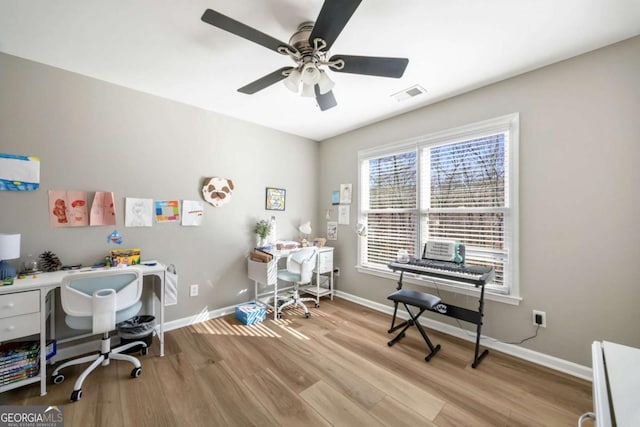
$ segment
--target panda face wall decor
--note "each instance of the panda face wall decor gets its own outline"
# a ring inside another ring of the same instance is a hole
[[[203,198],[214,207],[222,206],[230,201],[233,193],[234,187],[232,180],[219,177],[211,177],[209,178],[205,178],[202,189]]]

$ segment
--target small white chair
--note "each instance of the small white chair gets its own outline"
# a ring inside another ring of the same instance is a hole
[[[283,309],[292,305],[297,305],[303,308],[306,318],[311,317],[307,307],[303,302],[306,301],[316,301],[316,298],[301,298],[299,292],[299,286],[310,283],[313,276],[313,271],[316,266],[317,251],[317,247],[306,247],[291,253],[287,258],[286,263],[286,269],[278,271],[278,279],[284,281],[293,283],[294,287],[293,294],[291,297],[285,299],[281,306],[276,300],[277,310],[277,317],[280,318]]]
[[[137,378],[142,374],[141,362],[135,357],[121,353],[137,345],[142,345],[142,354],[147,354],[146,342],[137,341],[112,349],[109,332],[116,329],[116,324],[135,316],[140,310],[142,306],[141,298],[143,282],[142,270],[132,267],[127,268],[84,272],[70,273],[63,278],[61,289],[61,305],[66,314],[65,321],[70,328],[80,330],[92,330],[93,334],[103,334],[100,353],[68,361],[57,367],[51,375],[52,382],[57,385],[65,379],[59,371],[69,366],[92,362],[77,378],[70,400],[75,401],[80,400],[82,393],[82,383],[89,374],[101,364],[106,367],[111,359],[127,361],[135,365],[130,377]]]

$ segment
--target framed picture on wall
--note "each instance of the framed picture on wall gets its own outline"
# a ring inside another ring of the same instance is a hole
[[[284,189],[266,187],[266,193],[265,210],[274,210],[283,211],[285,210],[286,196],[286,190]]]

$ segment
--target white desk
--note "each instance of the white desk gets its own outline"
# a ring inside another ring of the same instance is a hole
[[[14,279],[14,285],[0,286],[0,343],[18,338],[36,334],[40,335],[40,370],[39,375],[28,379],[0,386],[0,393],[15,388],[40,381],[41,385],[41,395],[46,395],[46,343],[47,339],[46,326],[47,317],[51,316],[50,327],[51,338],[55,340],[55,312],[49,308],[55,307],[53,294],[49,295],[50,291],[60,287],[64,276],[81,271],[87,271],[87,269],[60,271],[49,273],[38,273],[35,278],[31,276],[23,279]],[[164,298],[165,266],[159,262],[152,266],[144,265],[137,265],[143,272],[144,276],[153,276],[158,277],[160,281],[154,281],[154,291],[149,300],[153,316],[155,316],[155,296],[160,304],[159,323],[157,332],[160,343],[160,356],[164,356]]]
[[[602,343],[597,341],[592,344],[593,382],[593,391],[594,413],[589,413],[582,416],[579,425],[585,420],[595,418],[595,425],[599,427],[608,427],[615,425],[622,427],[640,425],[640,395],[638,391],[640,384],[640,349],[604,341]]]
[[[254,281],[254,297],[257,302],[259,297],[268,294],[273,294],[274,300],[277,299],[278,291],[278,281],[277,277],[279,260],[283,258],[296,249],[291,250],[269,251],[274,257],[272,261],[268,263],[259,262],[248,259],[248,278]],[[316,306],[319,306],[319,299],[323,296],[330,296],[333,300],[333,247],[319,247],[318,252],[317,263],[314,271],[316,279],[316,287],[310,286],[300,289],[300,292],[311,294],[316,297]],[[273,286],[273,290],[261,295],[258,291],[259,284]],[[329,282],[327,289],[320,286],[320,279],[322,274],[330,274],[328,278]],[[273,310],[274,320],[277,320],[277,311],[274,307],[275,305],[269,307]]]

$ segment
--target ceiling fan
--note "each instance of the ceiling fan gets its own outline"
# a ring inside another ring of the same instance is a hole
[[[385,77],[401,78],[408,63],[408,58],[378,57],[346,55],[334,55],[329,58],[329,50],[359,5],[362,0],[325,0],[315,23],[311,22],[302,22],[287,44],[281,41],[211,9],[207,9],[201,17],[202,21],[289,57],[295,62],[295,66],[283,67],[254,81],[238,89],[240,93],[253,94],[282,80],[288,88],[295,92],[307,97],[315,97],[318,105],[322,111],[335,107],[337,103],[332,92],[334,84],[322,67],[328,67],[331,71]]]

